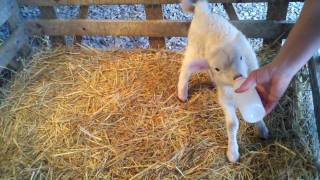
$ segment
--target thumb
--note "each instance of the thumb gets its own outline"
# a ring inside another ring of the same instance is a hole
[[[256,84],[256,71],[254,71],[250,73],[248,77],[242,84],[239,88],[234,91],[237,93],[241,93],[246,91],[250,88]]]

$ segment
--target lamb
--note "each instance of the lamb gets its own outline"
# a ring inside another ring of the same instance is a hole
[[[236,114],[236,106],[234,100],[235,93],[232,87],[235,79],[240,76],[247,77],[249,73],[259,67],[257,58],[254,51],[245,36],[234,26],[227,20],[216,14],[211,14],[206,0],[198,0],[194,3],[190,0],[182,0],[181,5],[185,11],[195,13],[188,34],[188,43],[184,57],[179,78],[178,87],[178,98],[182,101],[186,101],[188,96],[188,81],[193,73],[203,71],[207,71],[212,82],[216,86],[218,93],[218,100],[224,111],[226,121],[226,125],[228,140],[227,157],[230,162],[237,162],[240,158],[239,149],[237,141],[237,132],[239,128],[239,121]],[[266,140],[269,136],[269,131],[262,119],[256,123],[260,137]]]

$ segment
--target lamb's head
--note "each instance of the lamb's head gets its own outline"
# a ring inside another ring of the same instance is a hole
[[[256,58],[253,51],[247,45],[246,39],[243,35],[239,33],[234,39],[211,51],[209,57],[207,58],[210,71],[214,74],[215,80],[218,84],[228,85],[232,85],[235,79],[240,76],[247,77],[249,72],[248,63],[257,61],[249,58]]]

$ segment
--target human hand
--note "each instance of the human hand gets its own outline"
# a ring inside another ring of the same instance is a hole
[[[271,64],[262,67],[261,68],[251,72],[249,76],[245,82],[237,89],[234,91],[237,93],[245,92],[246,91],[250,88],[255,85],[258,92],[264,105],[265,111],[266,109],[266,114],[269,114],[275,107],[278,103],[280,99],[283,95],[287,88],[292,78],[292,76],[287,75],[285,72],[281,71],[279,67],[275,65]]]

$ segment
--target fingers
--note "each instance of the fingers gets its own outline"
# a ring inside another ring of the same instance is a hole
[[[241,93],[246,91],[250,88],[256,84],[256,71],[254,71],[250,73],[248,78],[245,81],[239,88],[234,91],[237,93]]]

